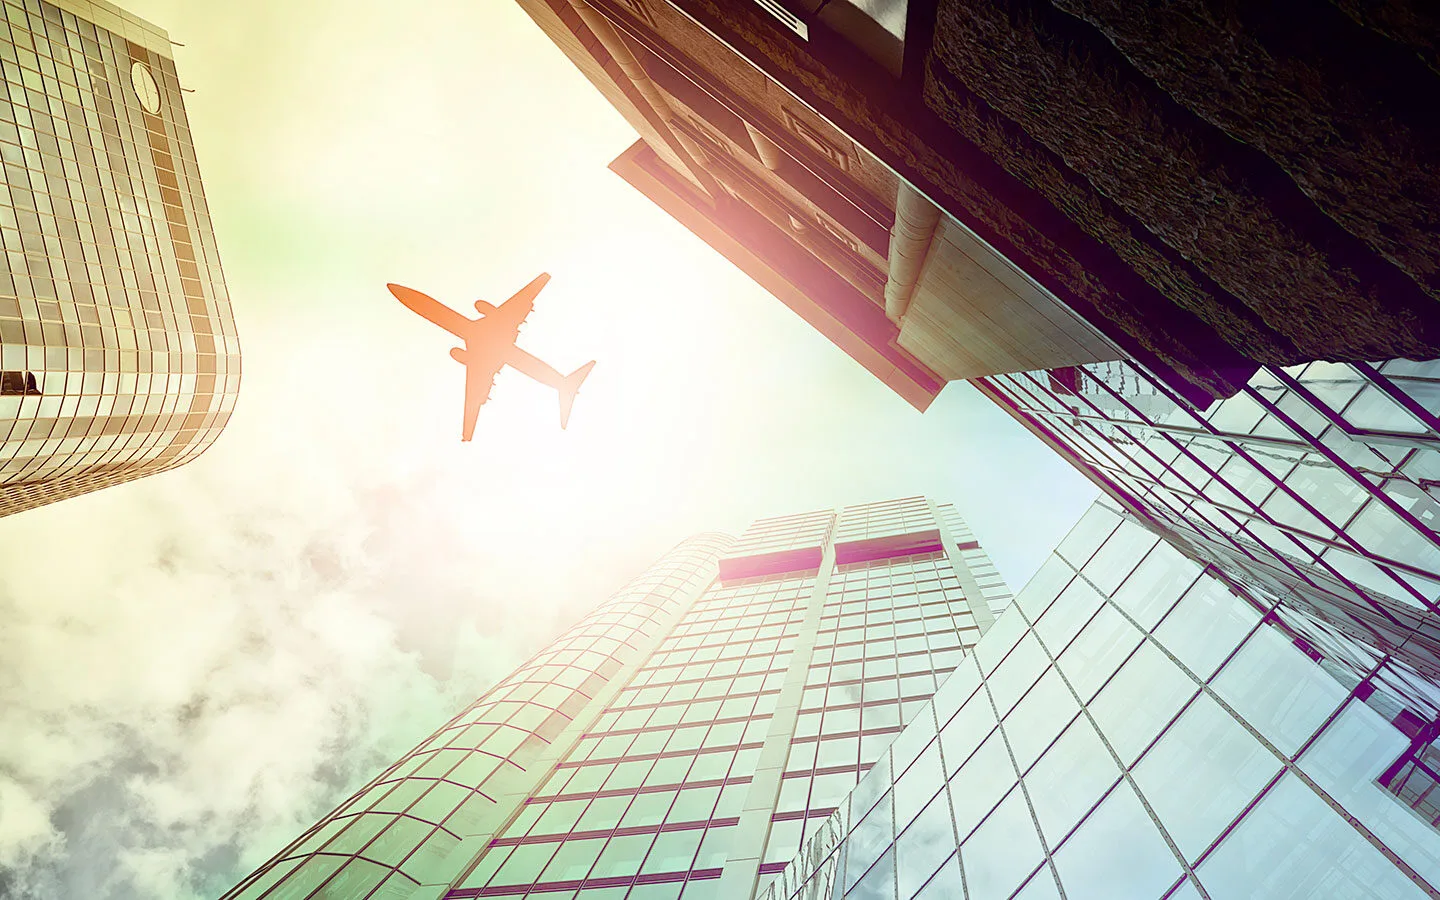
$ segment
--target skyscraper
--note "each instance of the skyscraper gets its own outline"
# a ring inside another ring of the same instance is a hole
[[[101,0],[6,0],[0,60],[6,90],[0,101],[0,162],[4,175],[0,230],[7,265],[0,269],[0,516],[165,470],[192,460],[213,442],[231,415],[239,385],[239,348],[168,38],[163,31]]]
[[[1136,361],[1173,390],[1199,403],[1234,395],[1259,366],[1440,356],[1440,249],[1432,213],[1440,204],[1440,135],[1423,101],[1440,89],[1429,20],[1322,4],[1301,17],[1258,6],[1143,15],[1124,5],[1069,0],[519,0],[521,6],[636,128],[641,140],[611,167],[732,260],[912,403],[922,408],[945,381],[1126,359]]]
[[[1356,641],[1423,680],[1440,679],[1440,376],[1434,357],[1440,310],[1429,236],[1399,248],[1393,238],[1422,221],[1413,200],[1436,187],[1422,159],[1440,154],[1440,139],[1403,93],[1440,89],[1440,71],[1415,56],[1419,25],[1323,9],[1301,22],[1276,20],[1272,11],[1211,8],[1196,21],[1076,0],[863,3],[846,0],[519,0],[537,23],[635,125],[642,139],[611,166],[767,287],[921,409],[946,380],[967,379],[1139,517],[1198,560],[1285,598],[1279,613],[1316,642]],[[1273,133],[1236,111],[1263,101]],[[1416,194],[1377,188],[1382,172]]]
[[[705,534],[686,541],[243,881],[226,898],[453,898],[536,895],[582,899],[746,897],[781,870],[830,814],[1009,603],[1010,593],[953,507],[911,499],[757,521],[739,540]]]
[[[1313,363],[1305,367],[1264,367],[1237,396],[1204,407],[1189,403],[1135,364],[1115,363],[978,380],[977,385],[1080,468],[1135,515],[1196,559],[1213,565],[1231,579],[1281,598],[1278,615],[1319,647],[1338,641],[1369,647],[1361,671],[1382,660],[1395,660],[1419,683],[1440,681],[1440,411],[1440,363],[1396,360],[1378,364]]]
[[[1440,815],[1433,683],[1418,704],[1415,688],[1381,662],[1358,670],[1341,646],[1321,652],[1287,627],[1280,597],[1264,589],[1238,588],[1214,568],[1199,567],[1103,498],[1078,524],[969,656],[763,896],[764,900],[804,898],[1102,900],[1270,900],[1274,898],[1423,898],[1440,889]]]

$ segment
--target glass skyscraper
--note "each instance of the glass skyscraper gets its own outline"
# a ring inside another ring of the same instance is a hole
[[[226,293],[168,37],[163,31],[101,0],[4,0],[0,52],[4,91],[0,91],[0,237],[6,264],[0,267],[0,516],[178,466],[198,455],[214,441],[230,416],[238,391],[240,359],[230,301]]]
[[[691,537],[225,895],[236,900],[319,898],[448,898],[537,896],[591,900],[748,897],[775,877],[818,831],[1010,602],[1010,593],[954,507],[910,499],[761,520],[737,540],[717,535]]]
[[[1287,628],[1282,597],[1262,588],[1238,587],[1219,570],[1194,563],[1106,499],[1091,509],[976,648],[764,894],[764,900],[797,898],[1087,900],[1253,900],[1313,898],[1392,899],[1434,897],[1440,884],[1440,810],[1433,724],[1416,718],[1409,693],[1374,668],[1360,678]]]
[[[1374,670],[1428,722],[1440,712],[1440,561],[1440,363],[1396,360],[1373,365],[1325,363],[1260,370],[1237,396],[1205,406],[1192,405],[1133,363],[1111,363],[977,380],[978,386],[1072,461],[1152,529],[1241,586],[1282,598],[1275,614],[1322,655],[1344,662],[1358,678]]]

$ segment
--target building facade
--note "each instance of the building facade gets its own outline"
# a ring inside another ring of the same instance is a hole
[[[1440,679],[1440,369],[1434,361],[1440,309],[1430,263],[1437,205],[1414,205],[1440,184],[1422,161],[1440,154],[1440,136],[1412,103],[1439,85],[1440,72],[1416,54],[1423,26],[1323,8],[1297,19],[1200,2],[1192,20],[1172,11],[1146,18],[1119,5],[1073,0],[851,2],[847,0],[520,0],[528,13],[636,126],[642,138],[611,167],[752,275],[921,409],[947,380],[968,379],[1131,511],[1196,559],[1283,596],[1295,628],[1345,636],[1409,667],[1420,683]],[[1265,108],[1266,134],[1235,110]]]
[[[1091,0],[518,0],[527,13],[635,126],[642,140],[611,167],[758,280],[913,404],[922,408],[945,381],[1126,359],[1136,361],[1178,393],[1201,403],[1237,393],[1260,366],[1440,356],[1440,228],[1440,135],[1422,100],[1440,91],[1440,73],[1417,48],[1434,45],[1426,19],[1320,6],[1304,13],[1204,3],[1154,16]]]
[[[1320,897],[1383,900],[1435,897],[1440,886],[1440,817],[1434,726],[1417,722],[1403,671],[1338,644],[1321,657],[1307,639],[1289,630],[1281,598],[1261,588],[1237,588],[1212,567],[1200,567],[1104,498],[1080,522],[971,654],[763,895],[764,900],[863,898],[870,900],[1056,900],[1261,900]]]
[[[4,176],[0,231],[7,265],[0,269],[0,516],[176,467],[196,457],[215,440],[234,408],[240,373],[239,348],[167,34],[102,0],[7,0],[0,48],[5,91],[0,98],[0,163]]]
[[[230,900],[324,898],[448,898],[541,896],[585,900],[748,897],[773,878],[817,831],[1010,602],[1010,592],[952,506],[911,499],[757,521],[739,540],[707,534],[686,541],[229,892]]]
[[[1119,363],[982,379],[977,385],[1090,476],[1136,516],[1194,558],[1213,565],[1234,582],[1283,598],[1278,614],[1320,648],[1336,640],[1368,647],[1361,669],[1391,658],[1410,672],[1394,689],[1425,696],[1426,720],[1440,712],[1432,685],[1440,681],[1440,438],[1440,363],[1397,360],[1376,364],[1313,363],[1306,366],[1262,369],[1236,396],[1203,408],[1190,404],[1135,364]]]

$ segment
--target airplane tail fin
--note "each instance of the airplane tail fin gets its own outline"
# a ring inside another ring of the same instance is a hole
[[[565,376],[559,389],[560,417],[562,430],[566,427],[573,403],[581,385],[595,364],[593,360],[583,365],[569,375]]]

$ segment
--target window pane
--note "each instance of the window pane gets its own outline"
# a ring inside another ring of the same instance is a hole
[[[1159,539],[1156,535],[1133,521],[1125,520],[1106,542],[1083,570],[1083,575],[1091,580],[1103,594],[1112,595],[1136,568],[1136,563],[1144,558],[1140,572],[1147,568],[1164,571],[1169,569],[1165,559],[1155,560],[1146,557],[1146,552],[1156,545]],[[1131,590],[1128,583],[1126,593],[1133,595],[1137,606],[1146,607],[1150,578],[1145,578],[1142,584]]]
[[[953,854],[957,846],[946,792],[941,792],[921,813],[897,840],[895,852],[899,894],[903,898],[909,898],[928,880],[940,863]]]
[[[1238,825],[1196,871],[1212,900],[1310,900],[1314,898],[1364,898],[1370,900],[1419,900],[1425,895],[1293,774],[1287,774]]]
[[[1064,591],[1035,626],[1035,632],[1052,654],[1059,655],[1103,603],[1105,598],[1083,579],[1076,579]]]
[[[1039,642],[1033,634],[1027,634],[1005,660],[990,677],[987,683],[999,713],[1003,717],[1038,678],[1049,663]]]
[[[1362,703],[1352,701],[1299,761],[1301,768],[1346,809],[1411,866],[1433,884],[1440,880],[1440,835],[1393,794],[1379,785],[1376,780],[1409,748],[1410,740],[1374,710]]]
[[[1010,895],[1022,881],[1043,859],[1043,851],[1022,792],[1017,787],[963,845],[961,853],[970,900],[1002,900]]]
[[[1022,772],[1027,770],[1077,714],[1080,710],[1073,696],[1056,669],[1051,668],[1021,701],[1002,726],[1014,753],[1016,762]]]
[[[1026,778],[1043,834],[1051,846],[1055,846],[1113,784],[1120,774],[1112,757],[1093,727],[1085,717],[1075,720],[1060,739],[1048,751]]]
[[[1315,663],[1297,649],[1277,629],[1260,627],[1214,680],[1216,692],[1228,702],[1251,724],[1286,754],[1294,753],[1344,698],[1347,692]]]
[[[1088,702],[1135,648],[1142,638],[1142,634],[1111,606],[1106,604],[1059,659],[1057,664],[1082,698]]]
[[[950,781],[950,791],[958,834],[963,838],[988,814],[1016,781],[1015,769],[1001,735],[998,729],[983,743],[981,747]]]
[[[915,896],[913,900],[952,900],[965,896],[959,864],[958,854],[952,854],[923,890]]]
[[[1090,710],[1102,732],[1125,764],[1130,764],[1198,689],[1194,681],[1147,641],[1130,659],[1090,705]]]
[[[1278,771],[1281,762],[1212,699],[1202,693],[1133,771],[1137,784],[1184,855],[1192,862],[1240,812]]]
[[[940,739],[947,777],[951,774],[968,759],[994,727],[996,720],[988,695],[985,691],[980,691],[971,697],[950,722],[941,730]]]
[[[1113,900],[1117,898],[1158,898],[1181,874],[1181,867],[1131,787],[1123,781],[1056,853],[1055,862],[1068,900]]]
[[[1015,900],[1060,900],[1060,895],[1053,875],[1047,865],[1040,869],[1020,893],[1016,895]]]
[[[1136,619],[1142,628],[1152,629],[1194,582],[1200,571],[1200,567],[1167,544],[1161,544],[1152,550],[1119,589],[1113,592],[1114,602]]]
[[[1251,604],[1237,596],[1216,579],[1204,576],[1186,595],[1156,631],[1157,638],[1202,680],[1208,680],[1223,661],[1259,621],[1261,615]]]

